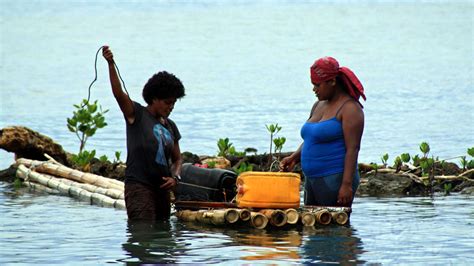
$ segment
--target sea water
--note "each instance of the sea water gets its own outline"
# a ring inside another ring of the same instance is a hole
[[[87,89],[94,76],[95,53],[102,44],[110,45],[131,98],[144,104],[141,93],[144,84],[154,72],[166,70],[178,76],[186,87],[186,97],[178,101],[171,116],[181,131],[180,149],[202,155],[217,154],[217,139],[228,137],[238,151],[253,146],[260,153],[269,152],[270,136],[264,125],[278,123],[283,129],[276,135],[287,137],[282,151],[294,151],[301,142],[299,131],[316,99],[309,78],[309,66],[319,57],[330,55],[355,72],[365,87],[367,100],[364,104],[365,127],[359,162],[380,162],[381,154],[388,153],[392,159],[403,152],[419,153],[418,144],[424,140],[431,145],[431,154],[443,159],[466,155],[466,148],[474,146],[473,81],[473,2],[469,1],[156,1],[4,1],[0,2],[1,25],[0,105],[0,128],[12,125],[26,126],[52,138],[70,152],[78,152],[79,140],[66,128],[66,118],[72,116],[73,106],[89,95]],[[39,195],[14,190],[8,183],[0,186],[1,262],[45,263],[56,262],[121,262],[126,261],[247,263],[253,261],[268,263],[344,262],[363,263],[439,263],[472,262],[474,212],[470,198],[465,196],[397,199],[357,198],[350,227],[281,232],[203,228],[173,222],[161,228],[136,230],[127,226],[125,212],[85,205],[65,197]],[[91,98],[110,111],[105,115],[108,125],[89,140],[86,147],[112,159],[116,151],[121,151],[121,161],[126,159],[124,120],[111,92],[106,63],[99,53],[97,64],[97,81],[91,88]],[[2,150],[0,154],[0,167],[6,169],[13,161],[13,155]]]

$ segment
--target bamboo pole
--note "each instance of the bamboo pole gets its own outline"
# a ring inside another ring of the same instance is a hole
[[[300,219],[303,225],[306,226],[314,226],[316,219],[313,213],[311,212],[305,212],[307,211],[300,213]]]
[[[268,223],[268,219],[264,214],[257,212],[251,212],[250,219],[250,224],[254,227],[258,229],[262,229],[266,227]]]
[[[251,220],[250,219],[251,214],[250,211],[248,209],[235,209],[238,211],[240,220],[245,221]]]
[[[97,205],[105,207],[112,207],[120,209],[125,209],[125,204],[124,200],[120,199],[113,199],[107,196],[97,193],[92,193],[84,189],[77,187],[72,186],[61,182],[57,178],[50,176],[45,177],[44,174],[39,173],[31,170],[27,168],[23,165],[18,165],[18,168],[16,174],[18,177],[27,181],[32,181],[48,187],[59,191],[60,194],[74,197],[87,202]]]
[[[187,222],[195,222],[196,220],[197,215],[197,211],[185,210],[181,210],[176,213],[176,215],[180,221],[181,220]]]
[[[41,184],[28,181],[25,181],[24,184],[32,190],[35,191],[42,192],[50,194],[59,194],[59,191],[55,190]]]
[[[330,223],[332,218],[331,214],[328,210],[324,209],[316,211],[315,210],[314,214],[317,222],[321,224],[326,225]]]
[[[64,178],[58,178],[54,176],[42,173],[42,175],[46,178],[54,178],[58,181],[67,185],[74,187],[80,188],[88,191],[92,193],[97,193],[116,199],[124,199],[124,192],[116,189],[108,189],[91,185],[92,184],[81,183],[71,180]]]
[[[348,214],[344,212],[331,212],[332,220],[336,222],[337,224],[344,225],[348,222]]]
[[[21,158],[16,161],[16,165],[23,164],[26,166],[34,168],[37,172],[46,173],[54,175],[59,176],[79,182],[84,183],[88,183],[97,186],[109,189],[110,188],[119,190],[124,191],[124,186],[123,182],[113,179],[104,177],[90,173],[85,173],[78,170],[72,169],[63,165],[46,161],[39,161]]]
[[[206,224],[212,224],[211,217],[212,216],[207,214],[208,210],[198,210],[197,212],[196,219],[198,222]]]
[[[269,221],[273,226],[280,227],[285,225],[287,221],[287,217],[285,213],[285,212],[275,209],[264,209],[259,212],[263,214],[268,218]]]
[[[230,224],[236,223],[239,219],[240,215],[238,210],[236,209],[224,209],[224,213],[225,221]],[[218,212],[223,210],[215,210],[215,212]]]
[[[298,222],[299,216],[298,212],[294,209],[293,208],[289,208],[284,211],[287,217],[287,223],[290,224],[296,224]]]

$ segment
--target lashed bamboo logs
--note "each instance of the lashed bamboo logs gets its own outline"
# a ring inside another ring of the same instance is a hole
[[[251,212],[250,223],[252,226],[258,229],[262,229],[266,227],[268,223],[268,219],[264,214],[257,212]]]
[[[50,194],[59,194],[59,191],[55,190],[41,184],[27,181],[23,183],[32,190],[35,191],[42,192]]]
[[[314,226],[316,219],[313,213],[311,212],[302,212],[300,215],[300,219],[303,225],[306,226]]]
[[[78,170],[72,169],[63,165],[46,161],[39,161],[21,158],[16,161],[17,165],[23,164],[27,167],[32,167],[37,171],[43,173],[47,173],[52,175],[59,176],[79,182],[83,183],[87,183],[96,186],[109,189],[115,189],[119,190],[124,191],[124,186],[123,182],[113,179],[104,177],[90,173],[85,173]]]
[[[196,211],[187,210],[177,211],[176,215],[178,219],[187,222],[192,222],[196,221],[197,213]]]
[[[287,217],[287,223],[290,224],[296,224],[298,222],[299,216],[298,212],[295,209],[291,208],[289,209],[287,209],[284,211]]]
[[[219,225],[227,223],[228,224],[236,223],[239,219],[239,214],[238,210],[234,209],[218,209],[214,210],[201,210],[195,211],[187,210],[177,211],[176,215],[180,221],[192,222],[197,221],[201,223]]]
[[[249,221],[250,219],[250,211],[247,209],[235,209],[238,211],[240,220],[245,221]]]
[[[21,179],[34,181],[40,184],[48,187],[55,190],[59,191],[60,194],[72,196],[81,200],[89,202],[96,205],[107,207],[113,207],[121,209],[125,209],[125,204],[124,200],[120,199],[113,199],[110,197],[97,193],[93,193],[79,187],[72,186],[62,182],[57,178],[50,176],[46,176],[43,174],[33,171],[32,171],[23,165],[19,165],[17,171],[17,176]]]
[[[314,214],[317,222],[321,224],[326,225],[330,223],[332,218],[331,213],[327,210],[324,209],[316,211],[315,210]]]
[[[287,221],[287,217],[285,213],[285,212],[282,211],[277,209],[263,209],[265,210],[260,210],[260,213],[264,214],[268,219],[271,225],[278,227],[284,226],[285,225]]]
[[[216,225],[231,224],[235,223],[239,220],[244,221],[248,218],[249,220],[249,224],[258,229],[263,229],[269,224],[275,227],[280,227],[286,224],[294,224],[300,221],[302,225],[312,227],[317,222],[320,224],[326,225],[333,221],[338,224],[343,225],[348,222],[348,213],[341,211],[335,211],[331,212],[322,207],[315,211],[307,211],[303,210],[300,212],[294,209],[278,210],[280,209],[265,209],[257,211],[249,211],[248,209],[226,208],[208,210],[210,209],[204,209],[195,211],[187,210],[179,210],[176,214],[179,220],[189,222],[197,222],[203,224],[211,224]]]
[[[340,211],[338,212],[331,212],[332,220],[336,222],[337,224],[344,225],[348,222],[348,214],[345,212]]]

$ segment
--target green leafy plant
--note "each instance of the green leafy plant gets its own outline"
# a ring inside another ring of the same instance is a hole
[[[24,186],[23,181],[19,178],[17,177],[14,179],[13,186],[15,189],[19,189]]]
[[[396,170],[396,172],[399,172],[401,168],[402,164],[402,158],[401,160],[400,156],[397,156],[394,161],[394,167]]]
[[[90,151],[84,150],[75,155],[76,154],[72,155],[72,159],[76,164],[80,166],[84,169],[89,165],[91,160],[95,157],[96,151],[94,150]]]
[[[450,193],[452,189],[452,184],[450,183],[445,183],[443,186],[445,195],[450,195]]]
[[[115,156],[114,163],[116,163],[121,162],[120,158],[121,154],[121,151],[115,151]]]
[[[431,169],[433,168],[434,164],[434,159],[432,158],[424,158],[420,159],[420,166],[422,170],[422,175],[424,176],[428,176],[428,173],[429,175]]]
[[[468,165],[468,160],[467,162],[466,156],[461,156],[460,163],[463,170],[464,171],[465,171]]]
[[[80,142],[79,153],[83,153],[82,152],[89,137],[91,137],[95,134],[97,130],[106,126],[104,114],[108,112],[108,110],[102,110],[101,106],[97,104],[97,100],[92,104],[84,99],[80,105],[73,105],[77,109],[73,111],[73,115],[71,118],[67,118],[67,125],[68,129],[76,135]]]
[[[474,147],[469,148],[467,150],[467,154],[472,157],[474,157]]]
[[[252,171],[253,169],[253,165],[250,164],[246,162],[242,162],[244,163],[241,163],[237,169],[235,169],[235,171],[238,175],[244,172],[248,171]]]
[[[106,163],[108,161],[108,157],[105,155],[101,155],[103,156],[99,157],[99,161],[103,163]]]
[[[427,156],[430,151],[430,147],[428,143],[426,142],[422,142],[419,147],[422,153],[423,153],[423,157],[426,158],[427,158]]]
[[[275,153],[280,153],[281,155],[281,151],[285,142],[286,142],[286,138],[284,137],[280,137],[273,139],[273,141],[275,145]]]
[[[246,156],[245,150],[244,152],[242,152],[236,151],[236,150],[234,146],[231,146],[229,149],[229,150],[228,154],[232,156],[236,156],[241,157]]]
[[[387,162],[389,158],[389,157],[388,153],[385,153],[381,158],[382,163],[384,166],[385,167],[387,166]]]
[[[407,163],[409,162],[411,158],[409,153],[402,153],[400,156],[402,162]]]
[[[419,155],[415,155],[412,157],[413,165],[417,167],[420,165],[420,160]]]
[[[221,139],[223,138],[219,139],[217,143],[218,149],[218,156],[221,156],[225,157],[229,155],[229,152],[232,146],[232,144],[229,140],[229,138]]]
[[[211,161],[207,162],[207,167],[210,168],[215,168],[215,167],[217,163],[216,161]]]
[[[270,134],[270,157],[272,153],[272,151],[273,139],[276,134],[280,131],[282,127],[277,125],[279,124],[277,123],[275,124],[266,125],[267,130]]]

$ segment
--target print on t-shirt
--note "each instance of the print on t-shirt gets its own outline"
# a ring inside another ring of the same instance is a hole
[[[155,162],[159,164],[159,165],[168,166],[167,160],[166,158],[165,151],[170,151],[173,145],[173,139],[169,130],[162,125],[158,123],[153,128],[153,133],[156,138],[158,143],[158,147],[157,152],[155,159]]]

